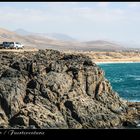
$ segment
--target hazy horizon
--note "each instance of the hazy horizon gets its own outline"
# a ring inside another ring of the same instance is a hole
[[[140,27],[139,29],[140,21],[140,3],[136,2],[0,2],[0,19],[1,27],[8,29],[13,31],[19,28],[21,28],[30,32],[41,33],[59,33],[68,35],[72,37],[81,41],[98,40],[104,40],[120,42],[134,44],[140,44],[140,38],[139,40],[140,32]]]

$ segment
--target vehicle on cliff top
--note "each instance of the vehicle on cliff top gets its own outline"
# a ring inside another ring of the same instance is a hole
[[[23,49],[24,45],[18,42],[4,42],[1,44],[1,48],[4,49]]]

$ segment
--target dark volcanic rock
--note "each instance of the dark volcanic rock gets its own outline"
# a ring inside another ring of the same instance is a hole
[[[50,50],[40,50],[40,51],[33,53],[26,52],[22,53],[0,53],[0,59],[1,57],[0,66],[0,127],[5,128],[75,128],[102,128],[125,127],[132,126],[137,123],[133,123],[135,116],[138,117],[138,110],[131,104],[124,100],[119,97],[117,93],[113,91],[111,87],[109,82],[105,79],[103,71],[89,58],[83,55],[67,55],[58,51]]]

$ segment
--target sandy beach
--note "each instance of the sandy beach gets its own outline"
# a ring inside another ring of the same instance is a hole
[[[93,61],[94,62],[98,64],[103,63],[140,63],[140,52],[136,52],[132,51],[133,52],[126,52],[128,51],[124,52],[96,52],[92,51],[88,52],[81,52],[83,53],[79,52],[75,51],[76,52],[67,52],[65,53],[76,54],[83,54],[91,58]]]

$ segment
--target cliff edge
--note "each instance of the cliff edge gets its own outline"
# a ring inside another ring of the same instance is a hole
[[[139,106],[121,99],[117,93],[113,91],[110,84],[104,76],[104,72],[88,57],[83,55],[70,55],[53,50],[40,50],[37,52],[26,52],[22,53],[0,52],[0,128],[42,128],[46,129],[51,128],[65,128],[63,129],[72,128],[123,128],[131,126],[134,127],[138,126],[139,114]]]

